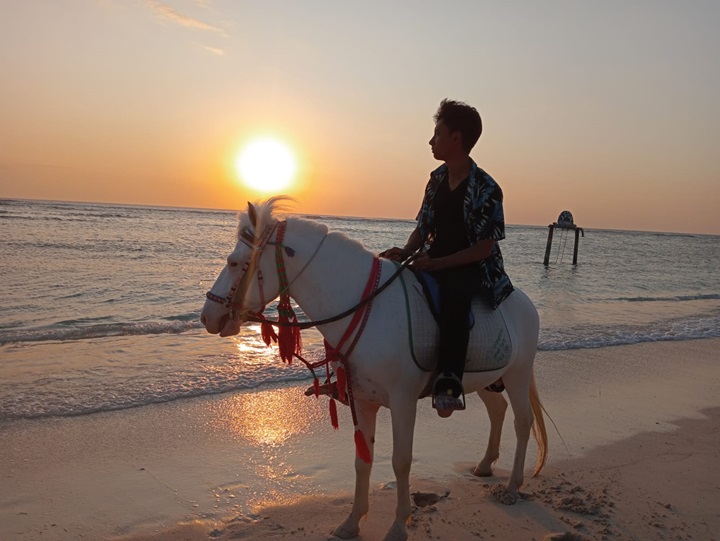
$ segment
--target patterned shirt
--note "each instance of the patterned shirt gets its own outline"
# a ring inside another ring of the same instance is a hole
[[[502,190],[495,180],[471,160],[471,170],[463,204],[464,221],[469,244],[474,245],[481,240],[501,240],[505,238],[503,199]],[[497,308],[501,302],[511,294],[514,289],[504,269],[503,259],[498,242],[495,242],[489,257],[479,262],[480,278],[483,289],[489,292],[493,308]],[[417,224],[423,241],[428,242],[432,240],[435,224],[434,198],[440,183],[448,177],[448,167],[444,164],[431,173],[426,189]]]

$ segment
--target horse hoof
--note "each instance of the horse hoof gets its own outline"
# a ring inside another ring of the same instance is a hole
[[[396,520],[386,535],[383,539],[383,541],[407,541],[408,537],[407,530],[405,526],[402,522]]]
[[[490,466],[486,466],[479,462],[472,472],[474,476],[481,477],[489,477],[493,476],[492,468]]]
[[[356,525],[348,524],[351,520],[349,517],[345,522],[338,526],[331,534],[333,536],[342,539],[353,539],[359,535],[359,527]]]

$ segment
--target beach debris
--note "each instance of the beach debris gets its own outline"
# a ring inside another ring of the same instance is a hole
[[[542,541],[587,541],[586,538],[578,534],[569,532],[550,533],[543,537]]]
[[[443,494],[419,492],[411,493],[412,499],[416,506],[421,507],[425,507],[433,505],[439,501],[448,497],[450,493],[449,489]]]
[[[594,501],[589,498],[585,499],[575,496],[568,496],[562,498],[557,502],[556,509],[559,510],[569,511],[581,515],[598,515],[600,511],[599,505]]]
[[[513,505],[519,501],[528,501],[536,499],[533,494],[520,492],[509,492],[504,485],[499,484],[495,485],[485,484],[484,486],[490,490],[490,494],[496,501],[505,505]]]

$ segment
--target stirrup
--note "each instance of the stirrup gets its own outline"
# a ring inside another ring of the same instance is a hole
[[[432,407],[437,410],[453,411],[466,409],[465,396],[461,380],[455,374],[449,373],[440,373],[433,384],[432,403]],[[442,391],[438,390],[442,387]]]

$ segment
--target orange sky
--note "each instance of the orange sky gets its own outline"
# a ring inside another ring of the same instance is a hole
[[[432,116],[441,98],[452,97],[478,107],[486,129],[472,156],[504,187],[507,223],[546,225],[568,208],[582,227],[720,234],[720,122],[719,5],[709,1],[686,3],[655,0],[631,2],[540,2],[486,3],[451,1],[440,3],[409,2],[266,1],[253,3],[224,0],[69,0],[62,2],[29,1],[4,3],[0,29],[0,197],[70,200],[235,209],[260,196],[239,183],[233,164],[244,141],[267,134],[285,140],[299,156],[298,180],[288,192],[298,199],[298,213],[414,218],[429,171],[436,167],[427,143],[433,128]]]

